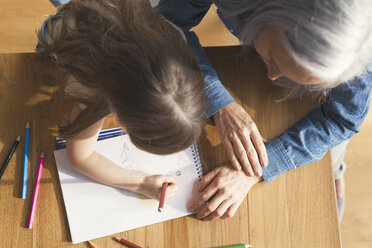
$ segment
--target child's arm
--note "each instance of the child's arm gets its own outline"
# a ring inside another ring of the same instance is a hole
[[[123,168],[115,164],[103,156],[94,151],[94,147],[97,141],[98,136],[104,121],[104,118],[103,118],[75,136],[66,140],[68,157],[74,168],[85,175],[105,184],[144,194],[155,199],[159,199],[161,194],[162,186],[163,182],[168,182],[171,184],[168,188],[167,197],[172,196],[176,191],[176,180],[173,176],[167,175],[159,175],[147,176],[138,174]]]

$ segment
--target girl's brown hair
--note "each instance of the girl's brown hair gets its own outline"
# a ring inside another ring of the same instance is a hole
[[[111,112],[117,115],[120,123],[124,126],[132,141],[136,146],[151,153],[162,154],[167,154],[176,152],[186,148],[197,140],[205,123],[203,76],[195,58],[179,32],[159,14],[157,10],[152,8],[147,0],[74,0],[58,8],[56,15],[60,18],[58,29],[54,29],[51,33],[52,42],[43,42],[42,35],[39,31],[39,41],[50,53],[55,55],[59,64],[80,83],[97,93],[92,97],[86,94],[74,100],[88,105],[71,124],[61,127],[60,131],[62,135],[71,136],[86,128]],[[50,18],[47,25],[51,31],[53,18]]]

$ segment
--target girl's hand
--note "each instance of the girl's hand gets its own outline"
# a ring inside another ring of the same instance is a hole
[[[226,149],[231,162],[235,169],[240,170],[242,167],[248,176],[262,176],[262,171],[261,166],[266,167],[268,164],[268,158],[263,138],[261,136],[254,122],[245,110],[237,103],[234,102],[227,105],[216,113],[213,115],[219,136]]]
[[[151,198],[158,200],[160,200],[163,184],[163,183],[168,182],[168,187],[166,193],[166,199],[172,196],[176,193],[178,189],[176,185],[177,181],[175,177],[170,175],[152,175],[148,176],[145,176],[143,181],[139,187],[138,192],[143,194]]]

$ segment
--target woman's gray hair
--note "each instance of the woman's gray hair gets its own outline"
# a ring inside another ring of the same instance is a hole
[[[326,83],[311,87],[315,90],[330,89],[363,73],[367,64],[372,61],[372,0],[215,0],[215,3],[225,15],[235,16],[240,39],[246,44],[251,44],[258,32],[265,26],[274,26],[278,27],[285,47],[290,56],[302,67],[316,77],[325,79]]]

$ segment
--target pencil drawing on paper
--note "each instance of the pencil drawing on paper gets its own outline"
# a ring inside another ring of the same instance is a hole
[[[124,167],[130,169],[134,169],[130,160],[129,161],[128,152],[130,152],[130,151],[126,142],[124,140],[122,152],[120,156],[121,164]]]
[[[142,151],[137,148],[130,142],[130,138],[123,136],[122,139],[122,144],[119,160],[119,165],[127,169],[137,172],[141,174],[155,174],[153,173],[161,174],[167,172],[173,171],[174,175],[178,177],[182,176],[182,168],[194,163],[186,153],[182,152],[177,154],[176,156],[172,155],[156,155],[152,154]]]

